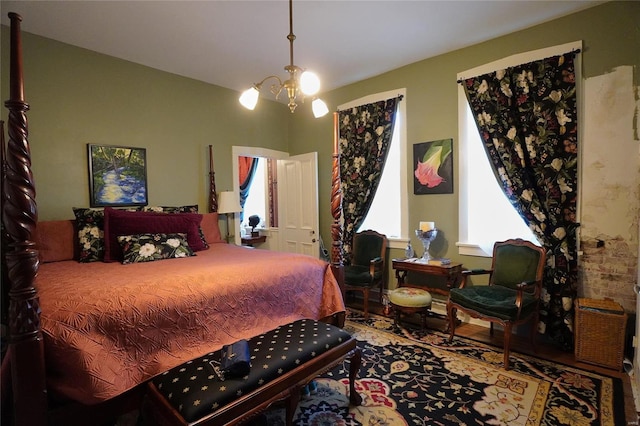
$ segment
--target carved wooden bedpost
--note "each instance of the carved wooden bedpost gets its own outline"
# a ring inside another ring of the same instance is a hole
[[[209,145],[209,176],[210,180],[209,191],[209,212],[217,212],[218,208],[217,191],[216,193],[215,177],[213,155],[213,150],[212,145]]]
[[[341,187],[340,164],[339,137],[338,112],[334,112],[334,145],[332,173],[331,210],[334,219],[331,227],[332,243],[331,257],[332,261],[331,265],[334,275],[338,281],[343,295],[343,299],[345,298],[344,281],[344,275],[342,247],[342,196]]]
[[[9,247],[5,254],[9,284],[9,350],[14,408],[14,424],[19,425],[45,425],[47,421],[47,403],[43,340],[41,331],[39,299],[34,284],[39,265],[38,252],[32,239],[37,224],[37,213],[31,163],[26,112],[30,108],[24,100],[22,49],[20,28],[21,16],[15,13],[8,13],[11,22],[10,99],[4,103],[9,111],[7,124],[8,134],[8,143],[6,151],[6,173],[3,184],[2,220],[9,239]]]

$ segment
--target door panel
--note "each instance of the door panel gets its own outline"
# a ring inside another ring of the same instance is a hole
[[[318,209],[317,160],[317,153],[314,152],[291,157],[278,161],[278,191],[280,246],[282,251],[298,253],[319,257],[319,245],[318,230],[319,226]]]

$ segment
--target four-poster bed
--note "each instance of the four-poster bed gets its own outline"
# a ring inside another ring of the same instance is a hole
[[[307,256],[246,249],[222,243],[217,225],[217,206],[212,150],[209,146],[210,166],[209,213],[195,216],[210,246],[187,258],[122,265],[118,262],[79,263],[73,256],[73,243],[60,243],[59,238],[75,238],[77,231],[73,221],[38,222],[35,187],[32,172],[26,112],[29,108],[24,96],[20,16],[10,12],[11,30],[10,99],[4,103],[9,111],[7,123],[8,141],[2,144],[3,183],[2,187],[3,289],[8,286],[8,308],[9,348],[2,362],[3,419],[18,425],[73,424],[100,423],[103,418],[138,408],[145,384],[150,378],[197,355],[303,317],[321,319],[342,326],[344,319],[344,305],[341,288],[340,205],[338,154],[334,154],[332,204],[333,226],[332,264]],[[109,241],[107,221],[111,220],[111,231],[117,218],[133,221],[138,213],[111,212],[105,208],[105,242]],[[266,271],[255,276],[246,273],[249,264],[266,265],[253,269]],[[182,216],[155,213],[162,216]]]

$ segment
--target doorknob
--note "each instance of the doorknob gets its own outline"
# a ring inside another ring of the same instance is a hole
[[[638,285],[634,285],[634,291],[636,294],[640,294],[640,286]]]
[[[313,243],[317,242],[316,241],[315,237],[314,240],[313,238],[311,242]]]

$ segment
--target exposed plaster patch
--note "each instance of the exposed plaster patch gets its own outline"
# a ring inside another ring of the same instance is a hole
[[[638,87],[633,84],[633,66],[620,66],[608,73],[584,80],[584,124],[581,139],[582,154],[581,189],[580,246],[582,253],[579,265],[579,296],[600,299],[607,297],[619,303],[629,312],[636,312],[636,297],[634,286],[638,281],[639,236],[638,223],[640,208],[640,146],[638,142],[638,117],[640,108]]]

